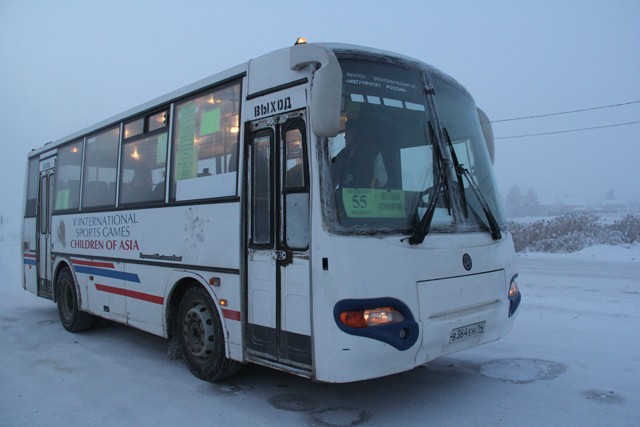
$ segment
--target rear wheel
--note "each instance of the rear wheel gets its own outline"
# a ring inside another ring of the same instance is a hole
[[[63,326],[67,331],[74,332],[81,332],[92,328],[96,323],[96,317],[88,313],[79,310],[78,297],[75,282],[71,271],[67,268],[63,268],[58,275],[56,283],[57,295],[57,306],[60,319]]]
[[[190,370],[197,377],[206,381],[214,381],[223,379],[234,375],[241,366],[239,362],[226,358],[224,336],[220,318],[211,298],[205,290],[199,287],[192,287],[186,292],[181,301],[177,321],[177,330],[183,355]]]

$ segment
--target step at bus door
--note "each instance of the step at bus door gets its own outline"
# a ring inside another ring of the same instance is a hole
[[[249,173],[247,199],[248,214],[247,301],[247,347],[251,358],[310,371],[311,367],[311,349],[309,259],[309,191],[308,152],[305,130],[304,109],[255,121],[248,125],[247,164]]]

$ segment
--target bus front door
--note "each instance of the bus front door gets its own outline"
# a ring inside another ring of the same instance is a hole
[[[38,287],[37,292],[38,295],[49,299],[53,298],[52,273],[51,217],[53,204],[54,171],[55,157],[40,161],[40,176],[39,189],[37,203],[37,219],[36,223],[37,231],[37,236],[36,247]]]
[[[253,360],[282,365],[305,372],[311,372],[311,330],[309,266],[309,186],[308,155],[304,109],[294,112],[252,122],[247,129],[248,206],[247,308],[246,335],[249,357]]]

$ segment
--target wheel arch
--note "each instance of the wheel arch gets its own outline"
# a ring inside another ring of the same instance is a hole
[[[167,297],[165,313],[165,329],[167,337],[172,341],[176,336],[176,326],[175,321],[177,317],[181,301],[190,287],[199,287],[205,290],[211,298],[220,320],[222,326],[225,346],[225,352],[228,358],[230,352],[229,345],[229,335],[228,330],[221,306],[215,293],[204,279],[194,274],[185,275],[183,271],[183,276],[175,280]]]
[[[58,295],[58,278],[60,273],[64,268],[68,268],[72,275],[75,287],[78,300],[79,307],[82,306],[82,295],[81,290],[78,284],[78,280],[72,265],[71,260],[63,257],[56,257],[56,261],[54,265],[52,277],[52,290],[53,294],[52,299],[54,303],[57,303]]]

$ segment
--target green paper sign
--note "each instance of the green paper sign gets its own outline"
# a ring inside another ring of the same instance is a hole
[[[69,207],[69,201],[71,192],[72,191],[68,189],[66,190],[61,190],[57,192],[56,199],[55,209],[57,210],[68,209]]]
[[[157,155],[156,164],[160,165],[161,164],[165,163],[167,156],[167,134],[163,133],[158,136],[157,143]]]
[[[405,209],[405,192],[402,190],[394,190],[361,188],[342,188],[342,199],[347,217],[354,218],[402,218],[406,216]]]
[[[175,172],[176,180],[195,178],[197,170],[197,149],[195,145],[195,102],[184,105],[180,110],[179,117],[179,129],[176,158],[176,170]]]
[[[200,128],[200,136],[211,134],[220,131],[220,109],[215,109],[210,111],[203,113],[201,117]]]

